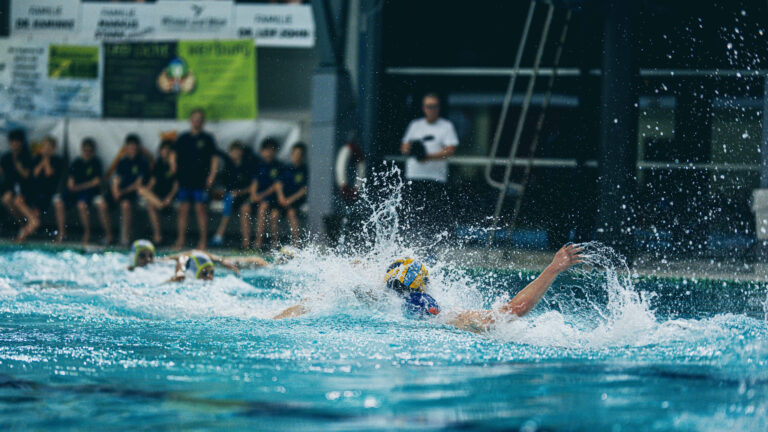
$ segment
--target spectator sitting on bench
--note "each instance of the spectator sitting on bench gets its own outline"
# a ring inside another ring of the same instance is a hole
[[[254,181],[251,185],[251,203],[258,203],[257,226],[257,232],[254,246],[256,250],[261,250],[263,246],[263,239],[265,232],[266,219],[270,209],[277,205],[275,191],[275,184],[279,177],[282,170],[281,165],[276,159],[276,155],[279,147],[278,141],[274,138],[267,138],[262,142],[260,151],[261,159],[258,164],[254,174]],[[271,246],[276,249],[279,241],[278,234],[278,218],[272,217],[270,221]]]
[[[293,246],[297,248],[300,240],[300,228],[297,210],[306,202],[308,189],[307,187],[308,179],[308,172],[305,161],[306,149],[306,144],[299,142],[291,148],[291,163],[285,166],[280,180],[276,184],[276,188],[277,200],[280,206],[285,212],[290,225]],[[279,216],[280,208],[273,209],[271,218],[276,220]]]
[[[8,211],[11,217],[17,222],[21,222],[22,215],[17,211],[15,203],[16,197],[20,195],[27,189],[31,180],[32,168],[32,158],[27,145],[26,136],[23,130],[19,129],[15,129],[8,133],[8,141],[10,150],[4,154],[0,160],[0,172],[3,180],[0,186],[0,194],[2,197],[2,202]]]
[[[129,134],[125,140],[123,156],[117,164],[116,173],[112,183],[112,194],[115,201],[120,204],[121,217],[120,244],[126,247],[130,245],[131,231],[131,223],[133,207],[137,200],[139,188],[149,174],[149,163],[140,151],[141,145],[140,138],[134,134]]]
[[[214,247],[222,245],[228,223],[233,211],[239,212],[241,225],[241,249],[249,249],[251,232],[250,225],[251,214],[250,195],[250,188],[253,181],[253,157],[251,153],[246,151],[245,146],[239,141],[235,141],[230,145],[228,154],[225,160],[224,179],[226,191],[221,221],[211,243]]]
[[[158,156],[151,173],[149,181],[146,185],[140,185],[138,191],[140,196],[146,200],[147,204],[146,210],[147,210],[153,233],[153,241],[156,245],[160,245],[162,241],[161,221],[160,217],[161,213],[171,209],[174,198],[178,190],[178,182],[174,171],[171,165],[171,156],[174,143],[169,140],[162,141],[158,150]]]
[[[76,203],[81,224],[83,228],[83,236],[81,241],[84,246],[89,243],[91,233],[89,207],[92,203],[97,207],[99,216],[105,235],[105,241],[107,245],[112,243],[112,233],[108,206],[102,194],[102,166],[101,161],[96,155],[96,142],[91,138],[84,138],[81,144],[81,156],[72,162],[66,185],[67,189],[65,197],[66,202]],[[55,205],[64,207],[65,202],[59,197],[54,197]]]
[[[28,236],[36,232],[41,223],[40,219],[41,215],[47,213],[51,207],[54,196],[57,192],[65,167],[64,159],[55,154],[56,148],[56,140],[51,137],[45,137],[42,142],[40,153],[33,161],[33,166],[29,191],[15,197],[15,208],[26,218],[27,222],[15,240],[19,243],[24,242]],[[64,228],[63,207],[60,212],[57,208],[57,241],[61,242]]]

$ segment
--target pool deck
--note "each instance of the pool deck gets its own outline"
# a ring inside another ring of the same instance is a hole
[[[768,263],[757,264],[733,261],[727,262],[710,259],[705,260],[689,259],[673,260],[659,259],[648,256],[639,256],[634,259],[630,266],[633,276],[646,277],[701,279],[732,281],[745,281],[768,282]],[[551,262],[553,252],[533,250],[511,249],[487,249],[479,247],[445,250],[438,254],[445,259],[458,263],[463,267],[505,270],[517,270],[540,271]],[[30,241],[21,246],[6,240],[0,240],[0,248],[23,248],[58,251],[71,250],[82,252],[126,251],[126,248],[91,246],[84,248],[78,243],[66,242],[61,244],[39,241]],[[213,248],[212,252],[224,255],[238,255],[243,253],[233,249]],[[170,249],[160,248],[160,253],[172,253]]]
[[[647,276],[666,278],[690,278],[735,281],[755,281],[764,282],[768,281],[768,264],[763,264],[728,262],[714,260],[688,259],[675,260],[659,259],[649,256],[637,256],[630,265],[633,274],[640,277]],[[533,270],[543,270],[551,261],[554,252],[530,250],[516,250],[485,249],[479,248],[474,250],[465,249],[446,253],[446,258],[450,260],[461,261],[468,267],[475,267],[514,270],[520,269]]]

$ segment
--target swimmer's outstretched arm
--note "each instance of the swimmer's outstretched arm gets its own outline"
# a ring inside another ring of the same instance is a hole
[[[296,305],[289,307],[277,315],[272,318],[276,320],[280,319],[293,318],[303,315],[309,312],[309,309],[300,303]]]
[[[567,270],[572,266],[582,262],[581,252],[583,248],[575,243],[565,246],[558,251],[554,257],[552,263],[547,266],[538,277],[517,294],[513,299],[495,311],[478,310],[461,312],[450,324],[462,329],[479,332],[495,322],[495,315],[502,314],[514,315],[520,317],[526,314],[536,306],[559,274]]]
[[[223,257],[206,252],[203,252],[214,262],[232,271],[237,275],[241,274],[240,273],[239,269],[231,262],[227,259]]]
[[[161,259],[165,261],[168,260],[173,260],[177,261],[177,265],[181,261],[180,258],[190,256],[192,253],[197,252],[202,253],[208,256],[211,261],[224,267],[235,272],[235,274],[239,275],[239,269],[229,260],[223,257],[216,255],[203,251],[196,250],[192,250],[187,252],[169,255]]]

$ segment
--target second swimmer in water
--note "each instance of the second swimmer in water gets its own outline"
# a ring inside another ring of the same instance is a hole
[[[192,279],[210,280],[214,279],[214,264],[219,264],[239,275],[239,270],[249,268],[257,268],[267,266],[267,262],[262,258],[255,256],[222,257],[198,250],[194,250],[187,252],[163,257],[163,261],[176,261],[176,267],[174,275],[169,281],[181,282],[188,277]],[[131,251],[131,263],[127,269],[131,270],[151,264],[155,261],[155,246],[148,240],[143,239],[134,241]]]

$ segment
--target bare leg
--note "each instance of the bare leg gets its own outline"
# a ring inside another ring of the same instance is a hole
[[[121,241],[121,245],[129,245],[131,236],[132,208],[130,200],[124,200],[120,203],[122,220]]]
[[[26,223],[15,240],[18,244],[24,242],[28,236],[34,233],[40,227],[39,211],[28,206],[22,196],[16,196],[14,203],[15,207],[22,216],[26,219]]]
[[[13,191],[6,191],[2,197],[2,203],[7,209],[9,213],[14,220],[18,222],[21,218],[20,212],[17,209],[15,203],[15,197]]]
[[[269,206],[267,203],[263,201],[259,203],[257,218],[257,230],[255,244],[255,249],[260,250],[263,245],[263,238],[265,230],[266,221],[266,217]]]
[[[208,216],[207,207],[205,203],[201,203],[197,202],[199,203],[195,203],[195,210],[197,219],[199,234],[198,246],[196,247],[200,250],[205,250],[207,246],[207,234]]]
[[[300,227],[298,217],[295,209],[290,207],[287,211],[287,217],[289,221],[291,231],[292,239],[292,243],[294,247],[298,247],[300,240]]]
[[[270,211],[270,228],[271,244],[272,248],[277,248],[280,242],[279,235],[279,222],[280,214],[279,209],[275,208]]]
[[[66,212],[64,203],[62,199],[57,197],[53,201],[54,210],[57,227],[57,233],[55,241],[57,243],[61,243],[64,239],[66,235]]]
[[[105,200],[101,199],[96,203],[101,223],[105,234],[105,238],[106,244],[111,244],[113,238],[111,230],[111,223],[108,206]]]
[[[151,205],[158,209],[162,208],[162,201],[150,190],[144,187],[138,189],[138,194],[142,197]]]
[[[249,203],[244,203],[239,210],[240,214],[241,236],[242,234],[241,245],[241,249],[250,249],[251,224],[251,215],[250,213],[251,207]]]
[[[225,233],[230,217],[231,216],[222,216],[220,223],[217,228],[215,235],[221,237],[223,237]]]
[[[83,227],[83,234],[81,242],[83,246],[87,245],[90,240],[90,217],[89,213],[88,204],[83,201],[78,201],[77,205],[80,221]]]
[[[159,213],[159,209],[155,207],[155,205],[149,201],[147,203],[147,210],[150,221],[151,226],[153,233],[153,242],[157,245],[161,243],[162,239]]]
[[[186,241],[186,233],[188,225],[188,218],[190,207],[190,203],[185,201],[180,203],[178,210],[178,234],[174,249],[180,250],[185,247]]]

